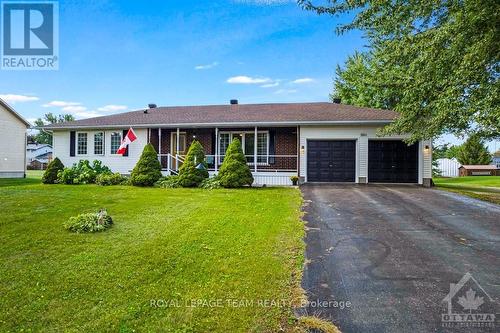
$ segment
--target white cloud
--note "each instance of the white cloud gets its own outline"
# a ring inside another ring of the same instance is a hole
[[[294,89],[280,89],[276,91],[275,90],[274,94],[293,94],[298,92],[298,90]]]
[[[227,79],[227,83],[234,84],[264,84],[272,82],[272,80],[268,78],[255,78],[247,76],[234,76],[236,77],[231,77]]]
[[[58,101],[56,100],[42,105],[42,107],[61,107],[78,106],[82,104],[80,103],[74,102]]]
[[[127,109],[127,106],[123,105],[108,105],[101,107],[97,109],[98,111],[105,112],[113,112],[125,110]]]
[[[86,107],[78,105],[74,105],[76,106],[67,106],[62,108],[61,110],[65,112],[74,113],[86,111],[87,109]]]
[[[277,82],[272,82],[274,83],[270,83],[259,86],[263,88],[269,88],[276,87],[281,83]]]
[[[31,96],[12,94],[0,94],[0,98],[6,102],[9,103],[26,102],[30,102],[39,100],[39,98],[35,96]]]
[[[196,70],[204,70],[211,69],[219,65],[219,63],[218,62],[214,62],[210,64],[200,65],[198,65],[193,68]]]
[[[296,84],[305,84],[314,82],[315,80],[311,78],[300,78],[298,79],[297,79],[291,82],[291,83]]]

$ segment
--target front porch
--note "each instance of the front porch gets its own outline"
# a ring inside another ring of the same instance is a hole
[[[291,185],[290,176],[298,175],[299,161],[298,127],[287,127],[217,128],[148,128],[148,140],[154,147],[158,153],[158,157],[161,163],[164,174],[168,175],[177,173],[193,140],[198,140],[204,147],[209,172],[212,176],[217,173],[224,159],[226,150],[232,140],[239,138],[249,166],[254,176],[255,184],[282,185]]]

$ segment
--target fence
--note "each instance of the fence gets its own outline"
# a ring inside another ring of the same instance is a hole
[[[442,158],[443,159],[438,159],[436,160],[438,165],[437,167],[439,171],[441,176],[446,177],[458,177],[459,175],[459,168],[461,165],[459,162],[454,159]]]

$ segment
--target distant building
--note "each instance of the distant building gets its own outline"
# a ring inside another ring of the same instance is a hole
[[[497,173],[497,169],[496,166],[492,165],[463,165],[459,167],[459,169],[460,177],[467,176],[491,176],[500,175],[500,172]]]
[[[493,156],[492,161],[492,165],[494,165],[498,168],[496,169],[500,169],[500,151],[497,151]]]
[[[33,169],[37,170],[41,169],[45,169],[47,165],[52,159],[52,152],[53,150],[51,145],[47,144],[28,143],[26,150],[26,161],[28,169]]]
[[[461,165],[455,158],[451,159],[447,158],[436,159],[437,163],[437,168],[439,172],[439,175],[443,177],[458,177],[459,175],[459,168]]]

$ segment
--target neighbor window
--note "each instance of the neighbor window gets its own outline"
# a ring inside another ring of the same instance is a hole
[[[120,132],[112,132],[111,135],[110,145],[111,147],[111,154],[116,154],[121,144],[122,136]]]
[[[103,155],[104,153],[104,132],[94,133],[94,154],[97,155]]]
[[[78,133],[77,136],[77,154],[80,155],[86,155],[87,153],[87,133]]]

